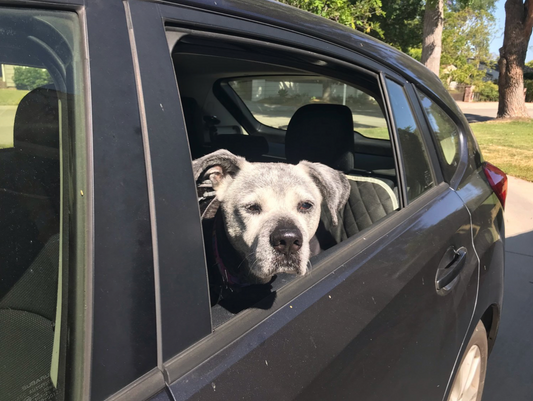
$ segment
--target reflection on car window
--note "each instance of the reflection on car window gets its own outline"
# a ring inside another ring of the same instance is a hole
[[[285,130],[293,114],[301,107],[307,104],[316,104],[320,103],[333,104],[342,104],[347,106],[352,110],[354,125],[354,130],[367,137],[381,139],[390,139],[385,118],[377,101],[370,95],[352,86],[326,77],[314,76],[265,76],[259,77],[234,79],[228,82],[230,86],[241,99],[253,115],[255,119],[265,125],[280,129]]]
[[[437,140],[437,147],[441,157],[440,158],[443,171],[447,180],[450,180],[457,167],[459,158],[459,130],[453,121],[441,108],[425,95],[418,90],[418,95],[432,130]]]
[[[63,397],[58,387],[61,337],[63,323],[62,290],[62,260],[60,249],[68,249],[68,234],[60,223],[65,215],[61,194],[69,189],[62,185],[61,166],[65,161],[60,145],[74,130],[73,118],[81,112],[79,106],[74,107],[74,97],[82,81],[78,18],[75,13],[0,8],[0,61],[0,328],[0,399],[5,400],[54,400]],[[69,40],[59,32],[71,29]]]
[[[407,196],[409,201],[413,200],[419,196],[428,189],[435,185],[426,148],[412,110],[403,87],[387,79],[387,86],[393,114],[397,130],[406,174],[407,192]]]
[[[19,65],[4,64],[0,64],[0,129],[0,149],[5,148],[12,148],[14,144],[13,137],[14,133],[13,131],[15,119],[15,112],[22,98],[28,94],[30,90],[52,83],[50,75],[46,69]]]

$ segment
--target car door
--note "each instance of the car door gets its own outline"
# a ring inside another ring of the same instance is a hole
[[[289,399],[311,400],[360,398],[366,400],[442,399],[470,323],[477,295],[478,262],[472,246],[470,217],[461,199],[442,179],[423,126],[415,111],[404,79],[381,65],[344,48],[297,33],[297,27],[290,31],[253,22],[253,16],[244,19],[213,13],[197,8],[129,1],[131,23],[139,66],[138,82],[147,125],[151,153],[155,206],[152,210],[158,227],[156,241],[160,257],[156,282],[160,305],[158,366],[162,369],[175,399],[252,399],[256,400]],[[177,86],[165,36],[165,23],[205,32],[258,38],[265,42],[274,41],[286,47],[311,48],[317,53],[344,60],[379,73],[385,101],[388,106],[388,121],[401,179],[402,208],[356,236],[323,253],[313,260],[313,272],[282,287],[268,309],[248,309],[215,328],[209,309],[199,215],[194,212],[196,195],[189,159],[183,149],[186,139]],[[187,256],[176,263],[168,256],[186,247]],[[168,182],[181,196],[163,198]],[[177,144],[178,156],[169,154],[167,143]],[[172,230],[169,221],[187,222]],[[419,152],[404,137],[415,138]],[[402,123],[402,115],[410,117],[410,123]],[[171,242],[181,234],[185,242]],[[228,14],[245,10],[223,9]],[[458,273],[448,277],[446,269]],[[182,291],[170,291],[172,285]],[[164,160],[172,163],[167,169]]]

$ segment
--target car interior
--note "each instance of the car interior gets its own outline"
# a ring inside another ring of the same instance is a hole
[[[395,159],[391,144],[384,105],[377,75],[367,71],[345,66],[308,54],[303,54],[260,46],[255,42],[229,41],[224,38],[182,35],[171,49],[182,105],[192,160],[219,149],[226,149],[253,162],[283,162],[296,164],[301,160],[319,162],[343,172],[349,180],[351,187],[350,198],[345,208],[339,212],[340,225],[333,226],[327,213],[323,211],[318,236],[322,249],[327,249],[366,229],[399,207],[398,184]],[[215,327],[228,318],[213,311],[213,323]],[[274,290],[294,278],[288,275],[275,281]],[[170,31],[167,36],[170,43],[174,37]]]

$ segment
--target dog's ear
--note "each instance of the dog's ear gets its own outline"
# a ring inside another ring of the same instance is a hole
[[[350,193],[350,185],[348,179],[340,172],[320,163],[315,163],[306,161],[302,161],[298,164],[304,168],[311,177],[321,192],[332,218],[332,224],[337,226],[338,222],[337,212],[343,208],[348,200]]]
[[[235,176],[246,163],[248,163],[243,157],[237,156],[226,150],[221,149],[193,161],[192,163],[195,182],[202,181],[208,179],[210,180],[215,191],[226,178]]]

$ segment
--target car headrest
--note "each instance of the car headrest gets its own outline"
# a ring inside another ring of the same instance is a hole
[[[308,104],[297,110],[291,119],[286,132],[285,143],[286,160],[291,163],[297,163],[301,160],[305,160],[322,163],[340,171],[348,172],[354,169],[354,158],[353,154],[354,144],[353,115],[349,107],[343,105],[329,104]]]
[[[238,134],[223,134],[218,136],[217,134],[214,145],[218,149],[226,149],[235,154],[246,158],[253,161],[263,155],[269,153],[269,146],[266,138],[259,136],[254,136]]]
[[[33,90],[26,94],[19,104],[16,113],[14,123],[14,148],[25,151],[25,153],[49,159],[59,159],[59,108],[57,92],[53,89],[41,87]]]

